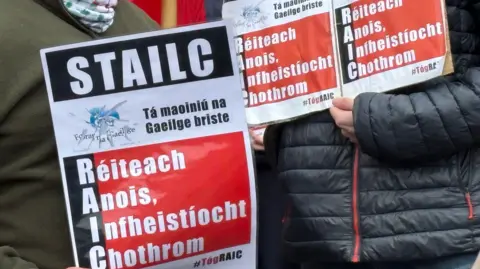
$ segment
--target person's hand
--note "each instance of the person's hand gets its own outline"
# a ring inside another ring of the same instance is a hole
[[[255,134],[255,132],[254,131],[250,129],[249,131],[251,139],[251,142],[254,149],[258,151],[263,151],[265,150],[263,140],[263,136],[261,135]]]
[[[336,125],[340,128],[343,135],[347,138],[353,143],[359,143],[355,135],[354,125],[353,120],[353,110],[354,100],[350,98],[337,98],[333,100],[333,107],[329,109],[334,120]]]

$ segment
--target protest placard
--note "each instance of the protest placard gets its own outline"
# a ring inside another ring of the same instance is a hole
[[[445,15],[444,0],[426,0],[422,1],[404,0],[335,0],[334,4],[339,55],[342,78],[342,95],[348,97],[354,97],[363,92],[384,92],[425,81],[453,71],[448,39],[448,27]]]
[[[444,0],[428,0],[424,1],[408,0],[225,0],[222,17],[233,21],[236,33],[235,44],[240,65],[245,103],[247,110],[247,120],[250,125],[255,126],[291,120],[304,115],[331,107],[333,98],[343,96],[352,98],[363,92],[384,92],[425,81],[453,71],[449,47],[447,22],[445,12]]]
[[[257,0],[240,0],[225,2],[222,13],[224,18],[232,18],[237,35],[235,42],[242,79],[244,98],[247,109],[247,120],[250,125],[261,125],[293,118],[329,107],[334,96],[340,96],[339,78],[336,74],[335,64],[336,60],[335,45],[336,40],[332,38],[334,30],[330,1],[313,9],[300,13],[282,13],[273,11],[283,9],[283,1]]]
[[[41,55],[54,126],[76,265],[90,269],[151,268],[254,268],[256,263],[256,199],[252,155],[234,50],[232,28],[223,22],[206,24],[68,45],[41,50]]]

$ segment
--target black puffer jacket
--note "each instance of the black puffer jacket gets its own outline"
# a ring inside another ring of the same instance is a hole
[[[328,112],[319,113],[290,123],[268,128],[265,138],[267,151],[274,163],[289,195],[290,207],[285,225],[284,240],[287,252],[292,259],[299,262],[324,261],[404,261],[437,257],[480,250],[480,122],[480,0],[447,0],[451,43],[456,73],[452,76],[435,80],[410,88],[399,94],[383,94],[365,93],[355,98],[354,113],[354,122],[360,150],[346,140],[335,126]]]

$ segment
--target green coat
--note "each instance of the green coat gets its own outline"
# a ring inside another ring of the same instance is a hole
[[[157,30],[159,26],[142,11],[127,0],[120,0],[116,10],[115,22],[107,32],[99,36],[94,34],[83,27],[64,10],[60,0],[2,0],[0,10],[0,269],[64,269],[69,266],[73,266],[72,248],[70,240],[61,177],[57,157],[53,130],[40,59],[39,50],[47,47],[107,37]]]

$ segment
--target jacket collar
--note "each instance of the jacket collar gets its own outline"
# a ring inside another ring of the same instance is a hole
[[[51,12],[65,21],[70,24],[74,26],[80,30],[88,34],[93,37],[96,37],[96,34],[82,24],[71,15],[68,12],[65,8],[63,4],[63,0],[32,0],[34,1],[47,9]]]
[[[66,11],[64,10],[62,0],[33,0],[44,7],[48,9],[56,15],[59,16],[63,16],[67,15],[65,13]]]

